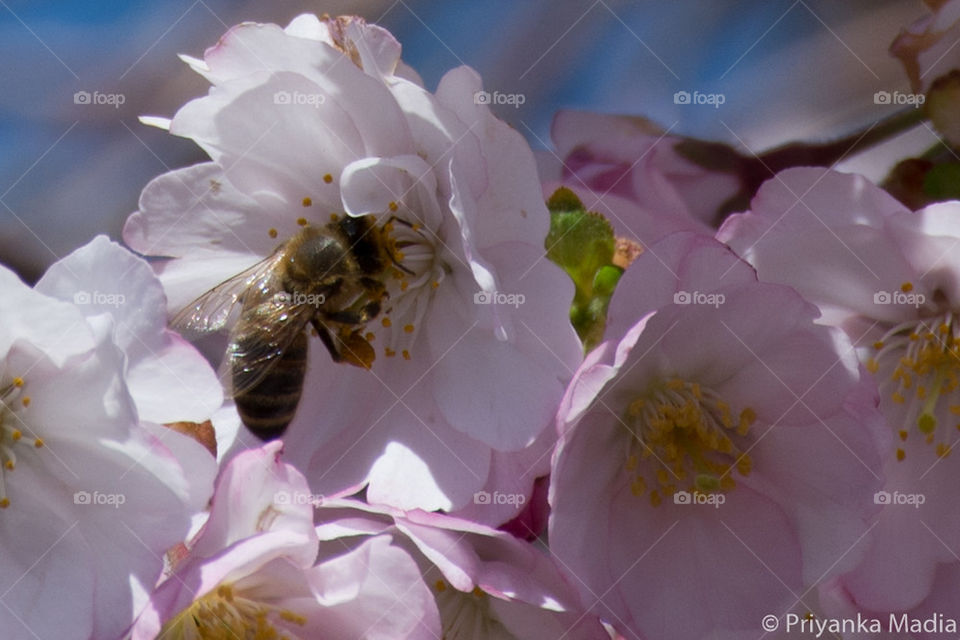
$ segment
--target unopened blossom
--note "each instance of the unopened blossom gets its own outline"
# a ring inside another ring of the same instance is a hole
[[[159,282],[145,262],[101,237],[54,264],[33,290],[0,266],[0,538],[0,588],[4,592],[0,618],[4,639],[54,638],[78,639],[118,637],[130,624],[146,593],[161,575],[165,551],[185,538],[193,515],[201,511],[209,499],[216,467],[214,457],[197,442],[158,424],[163,421],[207,421],[223,400],[211,367],[188,345],[164,330],[165,304]]]
[[[737,194],[741,185],[733,165],[726,171],[705,168],[680,151],[691,144],[642,118],[563,110],[554,117],[550,135],[556,150],[539,153],[541,178],[549,192],[561,184],[575,191],[588,207],[601,212],[611,221],[618,233],[646,243],[653,243],[671,231],[709,231],[723,204]]]
[[[506,533],[464,519],[417,510],[404,512],[384,507],[371,506],[352,500],[326,500],[317,513],[319,523],[317,531],[325,547],[336,548],[369,536],[392,535],[398,546],[408,550],[418,563],[424,582],[430,586],[439,614],[445,640],[554,640],[561,637],[576,640],[606,640],[608,636],[597,617],[584,612],[571,577],[541,550]]]
[[[891,46],[891,53],[901,60],[915,92],[927,92],[934,81],[955,69],[960,68],[960,55],[955,46],[960,36],[960,2],[953,0],[925,0],[931,12],[900,32]]]
[[[239,454],[222,470],[213,499],[210,516],[170,575],[157,587],[133,628],[132,640],[191,640],[199,638],[264,638],[353,640],[360,637],[379,640],[432,639],[439,637],[439,626],[432,596],[420,577],[418,566],[406,551],[392,544],[391,535],[374,536],[351,550],[341,547],[318,557],[318,539],[313,526],[313,511],[320,498],[312,495],[302,474],[280,460],[283,444],[275,442]]]
[[[815,324],[817,310],[787,286],[758,283],[752,269],[711,237],[675,233],[654,246],[627,269],[611,301],[607,340],[588,356],[572,381],[558,415],[561,438],[551,474],[549,539],[551,550],[578,580],[585,604],[628,637],[694,639],[738,633],[760,634],[763,615],[786,613],[809,585],[851,567],[862,552],[857,543],[868,531],[867,521],[880,480],[877,441],[881,426],[874,390],[841,331]]]
[[[955,487],[960,480],[960,462],[952,453],[960,423],[960,266],[955,249],[960,241],[960,203],[952,201],[931,205],[914,213],[863,177],[819,169],[795,169],[781,173],[760,190],[747,213],[731,217],[719,235],[757,268],[760,278],[791,285],[823,310],[823,321],[844,329],[856,345],[861,359],[880,388],[880,406],[889,429],[884,458],[886,484],[875,500],[882,505],[864,561],[843,579],[856,604],[873,611],[896,611],[914,608],[930,593],[940,563],[958,563],[950,544],[960,536],[960,515],[957,511]]]
[[[186,104],[171,120],[149,120],[198,143],[213,161],[165,174],[147,186],[123,233],[128,244],[142,253],[170,258],[157,266],[174,311],[206,290],[258,262],[307,225],[321,226],[340,216],[374,216],[378,231],[391,238],[393,267],[375,276],[387,290],[380,313],[351,339],[369,345],[370,369],[334,362],[319,340],[311,340],[303,396],[285,437],[291,459],[304,469],[316,491],[329,495],[367,488],[368,500],[408,508],[455,510],[470,505],[477,490],[495,490],[491,480],[512,493],[518,483],[528,495],[536,476],[545,473],[551,421],[566,380],[581,358],[580,346],[567,318],[573,287],[561,270],[544,258],[543,243],[549,224],[531,152],[524,139],[474,98],[482,88],[478,75],[466,66],[449,71],[432,94],[400,60],[400,46],[387,31],[356,18],[320,19],[304,14],[284,29],[271,24],[244,24],[230,30],[203,58],[186,60],[214,85],[208,95]],[[496,516],[496,525],[515,515],[516,509]]]

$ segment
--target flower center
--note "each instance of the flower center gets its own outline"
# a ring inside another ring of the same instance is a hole
[[[695,383],[679,379],[671,379],[653,386],[650,391],[630,402],[623,418],[632,435],[626,454],[625,470],[632,475],[631,492],[639,498],[649,494],[650,503],[656,507],[667,497],[682,489],[704,493],[730,490],[737,485],[731,473],[735,469],[741,476],[747,476],[752,468],[751,458],[744,452],[747,435],[757,416],[752,408],[744,408],[735,420],[730,406],[714,392]]]
[[[881,393],[886,396],[896,405],[903,405],[905,415],[897,434],[904,443],[912,434],[933,447],[938,457],[946,457],[951,451],[949,423],[953,422],[960,431],[960,396],[957,392],[960,382],[960,321],[956,313],[950,312],[942,316],[906,322],[893,327],[873,347],[876,353],[866,361],[867,369],[878,378]],[[903,447],[897,447],[897,460],[903,461],[906,455]]]
[[[516,636],[508,631],[496,616],[490,605],[489,596],[477,586],[470,592],[462,592],[448,585],[442,579],[435,582],[436,601],[441,618],[442,634],[443,640],[473,640],[479,638],[495,638],[505,640],[515,640]]]
[[[7,484],[17,464],[16,449],[23,453],[26,447],[37,450],[45,445],[41,437],[24,437],[24,432],[29,430],[21,415],[31,405],[31,398],[23,393],[24,379],[15,376],[9,383],[0,387],[0,508],[4,509],[10,506],[10,501],[7,495]]]
[[[291,611],[245,598],[235,593],[231,585],[221,584],[216,589],[196,600],[163,627],[159,637],[172,640],[296,640],[299,636],[288,634],[290,626],[305,626],[307,619]]]
[[[385,284],[388,294],[378,321],[368,326],[364,337],[369,343],[377,339],[386,358],[399,356],[410,361],[412,348],[434,291],[439,287],[446,273],[438,258],[434,234],[418,221],[415,211],[401,211],[401,206],[391,201],[389,210],[394,213],[380,228],[384,236],[384,242],[393,262],[386,275]]]

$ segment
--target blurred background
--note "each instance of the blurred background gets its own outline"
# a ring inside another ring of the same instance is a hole
[[[205,93],[208,85],[177,59],[177,52],[199,56],[231,26],[245,20],[285,24],[298,13],[356,13],[391,30],[403,45],[405,58],[433,90],[445,70],[466,63],[481,72],[487,91],[524,95],[523,105],[494,105],[496,113],[525,135],[535,149],[548,148],[551,117],[560,107],[644,115],[675,133],[723,141],[754,153],[794,139],[827,140],[866,126],[896,108],[873,103],[876,90],[908,90],[906,75],[886,50],[900,29],[926,13],[920,0],[739,0],[731,3],[712,0],[443,0],[178,0],[152,1],[0,0],[0,253],[0,259],[32,283],[49,264],[101,232],[117,240],[125,217],[136,208],[139,192],[152,176],[205,159],[192,143],[138,123],[139,114],[171,116],[188,99]],[[674,104],[675,91],[724,94],[721,106]],[[842,167],[880,178],[886,167],[874,157],[850,160]],[[895,143],[918,150],[933,144],[933,134],[921,127]],[[122,103],[84,104],[77,92],[123,95]]]

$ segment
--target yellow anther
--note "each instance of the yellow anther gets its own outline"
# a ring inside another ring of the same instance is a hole
[[[388,205],[389,210],[392,212],[396,212],[399,208],[398,204],[394,201],[391,201]]]
[[[384,328],[388,328],[391,327],[392,323],[389,317],[385,316],[386,317],[382,318],[381,323]]]
[[[297,219],[297,224],[300,226],[308,226],[308,222],[305,217],[301,217]]]
[[[908,436],[908,432],[905,430],[901,430],[897,433],[902,441],[906,441]]]
[[[898,461],[903,461],[905,458],[905,451],[901,448],[897,448],[896,453],[896,457]]]
[[[892,401],[898,404],[902,404],[906,401],[905,400],[904,396],[898,392],[894,392],[891,396]]]
[[[439,287],[439,283],[438,281],[434,281],[432,282],[431,283],[431,288],[436,289]]]
[[[867,370],[872,374],[876,374],[879,369],[879,363],[873,357],[867,358],[866,366]]]
[[[330,173],[326,173],[322,178],[324,182],[328,184],[332,183],[333,179],[333,177]]]
[[[303,207],[307,207],[312,206],[312,199],[309,197],[304,197],[301,203]]]
[[[375,334],[372,332],[367,332],[364,337],[368,342],[373,341],[375,338]]]
[[[900,288],[902,292],[907,293],[911,292],[913,289],[913,284],[910,282],[905,282],[901,284]]]
[[[276,238],[278,235],[278,231],[274,228],[270,228],[268,231],[268,235],[272,238]]]
[[[883,341],[878,341],[873,344],[874,349],[878,350],[882,349],[884,345]]]
[[[39,448],[43,447],[45,443],[44,442],[42,438],[37,438],[34,440],[34,444],[35,448]]]
[[[662,498],[660,494],[659,494],[657,490],[653,490],[650,494],[650,502],[653,507],[658,507],[662,502]]]
[[[627,459],[625,466],[626,471],[632,471],[636,469],[639,463],[639,461],[636,454],[631,454]]]
[[[22,387],[24,383],[24,380],[20,377],[15,377],[13,380],[13,385],[17,387]]]
[[[5,509],[9,507],[10,506],[10,502],[8,498],[4,497],[5,498],[0,498],[0,509]]]
[[[331,213],[330,216],[330,220],[333,222],[335,222],[339,220],[339,215],[336,213]]]
[[[413,333],[415,328],[413,324],[408,324],[403,327],[404,332],[407,333]]]
[[[396,355],[396,351],[393,350],[388,347],[384,350],[386,358],[387,357],[393,357]]]
[[[408,350],[404,349],[403,351],[402,349],[402,357],[406,360],[410,360],[411,356]]]
[[[27,407],[29,406],[31,402],[31,398],[29,396],[25,396],[21,401],[23,407]]]
[[[405,280],[403,280],[400,287],[402,291],[406,291],[409,286],[409,282]]]
[[[14,441],[19,441],[22,437],[22,432],[18,429],[14,429],[11,433],[11,439]]]

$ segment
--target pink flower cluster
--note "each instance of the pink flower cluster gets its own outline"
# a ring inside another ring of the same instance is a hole
[[[960,434],[960,202],[947,200],[913,211],[864,177],[821,167],[786,168],[764,183],[745,210],[718,221],[746,186],[740,175],[707,168],[676,138],[637,118],[561,111],[553,126],[555,149],[536,158],[521,135],[491,114],[474,70],[454,68],[429,92],[390,33],[358,18],[302,15],[286,26],[248,23],[233,27],[201,58],[182,58],[212,86],[169,118],[142,119],[199,144],[211,160],[161,175],[147,185],[122,234],[130,251],[101,236],[55,264],[33,288],[0,267],[0,618],[3,638],[261,639],[730,640],[800,636],[934,638],[960,620],[960,464],[952,452]],[[601,341],[586,353],[570,319],[575,284],[543,247],[552,219],[544,199],[563,185],[610,222],[616,237],[634,248],[606,308]],[[919,56],[908,67],[918,88],[928,46],[942,46],[944,13],[898,38],[897,54]],[[858,636],[843,623],[882,621],[882,631]]]

